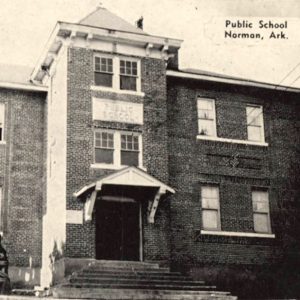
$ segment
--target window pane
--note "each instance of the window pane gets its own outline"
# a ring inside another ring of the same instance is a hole
[[[262,108],[260,107],[254,107],[248,106],[250,107],[246,107],[247,119],[247,124],[250,125],[254,125],[261,126],[262,114]]]
[[[113,149],[107,149],[95,148],[95,163],[103,163],[112,164],[113,162]]]
[[[203,186],[201,189],[201,196],[204,198],[219,198],[219,188],[216,186]]]
[[[269,232],[268,219],[268,214],[254,213],[254,228],[255,232],[260,232],[265,233]]]
[[[198,99],[198,109],[201,110],[201,109],[208,110],[213,110],[213,106],[214,100],[212,99]]]
[[[248,140],[255,141],[261,141],[262,139],[261,130],[263,129],[260,127],[252,126],[248,126]]]
[[[202,198],[202,206],[203,208],[218,209],[219,207],[219,202],[218,198]]]
[[[134,166],[138,166],[138,160],[139,152],[127,151],[122,150],[121,153],[121,164],[123,165]]]
[[[214,114],[212,110],[198,110],[198,117],[202,119],[214,119]]]
[[[199,134],[201,135],[214,136],[215,134],[214,120],[209,120],[199,119],[198,122],[199,130]]]
[[[212,210],[202,210],[202,218],[203,228],[206,229],[218,229],[218,211]]]
[[[136,91],[136,82],[137,78],[136,77],[124,76],[120,76],[120,89],[123,90],[131,90]]]
[[[252,197],[253,201],[259,201],[268,202],[268,192],[266,191],[252,191]]]
[[[99,86],[112,87],[112,80],[113,74],[103,73],[101,73],[95,72],[95,85]]]

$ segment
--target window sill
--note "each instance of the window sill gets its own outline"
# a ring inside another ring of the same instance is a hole
[[[199,232],[203,235],[210,235],[225,236],[229,236],[244,237],[263,238],[275,238],[275,234],[265,233],[260,233],[244,232],[240,232],[222,231],[214,231],[206,230],[202,230]]]
[[[220,142],[233,143],[251,145],[267,147],[269,144],[265,142],[257,142],[245,140],[232,139],[222,138],[218,137],[201,135],[197,135],[197,139],[202,140],[207,140]]]
[[[122,90],[106,87],[92,85],[91,88],[92,91],[97,91],[110,92],[114,93],[123,94],[139,96],[144,97],[145,95],[145,93],[143,92],[127,90]]]
[[[120,165],[106,164],[98,163],[94,163],[93,165],[92,163],[90,167],[94,169],[103,169],[114,170],[118,170],[128,167],[127,165]],[[147,170],[146,168],[142,166],[143,167],[138,166],[140,167],[136,167],[144,171],[148,171]]]
[[[6,145],[6,141],[0,141],[0,145]]]

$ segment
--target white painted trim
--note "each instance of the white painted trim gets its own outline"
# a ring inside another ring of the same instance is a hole
[[[0,83],[0,88],[15,89],[25,90],[34,91],[40,92],[40,91],[44,92],[48,92],[48,86],[45,86],[29,85],[17,83],[1,82]]]
[[[264,238],[275,238],[275,234],[271,234],[265,233],[267,234],[259,233],[241,232],[222,231],[217,231],[201,230],[200,234],[201,233],[203,235],[211,235],[224,236],[228,236],[245,237]]]
[[[197,137],[196,138],[200,140],[207,140],[220,142],[233,143],[250,145],[261,146],[265,147],[269,146],[269,144],[265,142],[257,142],[245,140],[231,139],[226,138],[222,138],[214,136],[197,135]]]
[[[0,145],[6,145],[6,141],[0,141]]]
[[[257,82],[249,80],[235,79],[226,78],[217,76],[200,74],[196,74],[171,70],[167,70],[166,75],[172,77],[201,80],[209,81],[226,83],[245,86],[251,86],[258,87],[275,90],[289,91],[294,92],[300,93],[300,88],[296,88],[285,86],[280,86],[272,84],[264,83]]]
[[[91,88],[92,91],[99,91],[115,93],[120,94],[132,95],[137,96],[144,97],[145,95],[145,93],[143,92],[134,91],[126,90],[122,90],[113,88],[98,86],[92,85]]]
[[[120,170],[124,168],[128,167],[130,166],[124,165],[107,164],[101,163],[95,163],[90,165],[90,168],[99,169],[103,169],[116,170]],[[138,168],[144,170],[142,171],[147,171],[147,169],[143,166],[139,166]]]

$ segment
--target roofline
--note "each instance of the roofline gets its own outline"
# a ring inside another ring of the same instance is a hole
[[[0,82],[0,88],[13,89],[24,90],[36,92],[48,92],[48,87],[46,86],[31,85],[16,83],[4,82]]]
[[[209,81],[231,84],[246,86],[264,88],[273,90],[277,90],[289,92],[293,92],[300,93],[300,88],[295,88],[287,86],[277,85],[269,83],[260,82],[252,80],[243,79],[236,78],[238,79],[223,77],[222,76],[198,74],[181,71],[169,70],[167,70],[166,75],[172,77],[176,77],[180,78],[191,79]]]
[[[167,40],[170,42],[175,42],[176,44],[180,44],[184,41],[181,39],[179,39],[168,37],[153,35],[147,33],[141,32],[142,33],[122,30],[115,30],[110,28],[94,26],[77,23],[66,22],[62,21],[58,21],[57,23],[61,25],[78,26],[90,28],[101,29],[112,31],[116,31],[122,33],[127,33],[133,35],[140,35],[145,37],[146,38],[154,38],[158,39]],[[180,45],[176,45],[176,47],[180,48]],[[173,46],[175,45],[170,45]]]

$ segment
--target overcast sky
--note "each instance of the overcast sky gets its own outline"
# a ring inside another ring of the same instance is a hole
[[[151,34],[184,39],[180,53],[180,68],[194,68],[267,82],[278,83],[300,87],[300,0],[242,0],[107,0],[0,0],[0,63],[34,66],[57,20],[72,22],[77,22],[93,10],[101,3],[106,8],[129,22],[134,23],[140,16],[144,16],[144,30]],[[288,29],[283,29],[286,39],[268,39],[272,30],[258,28],[259,20],[275,22],[288,22]],[[265,39],[225,39],[225,30],[237,33],[260,33]],[[253,23],[254,28],[240,29],[225,27],[226,20],[233,22],[238,19]]]

